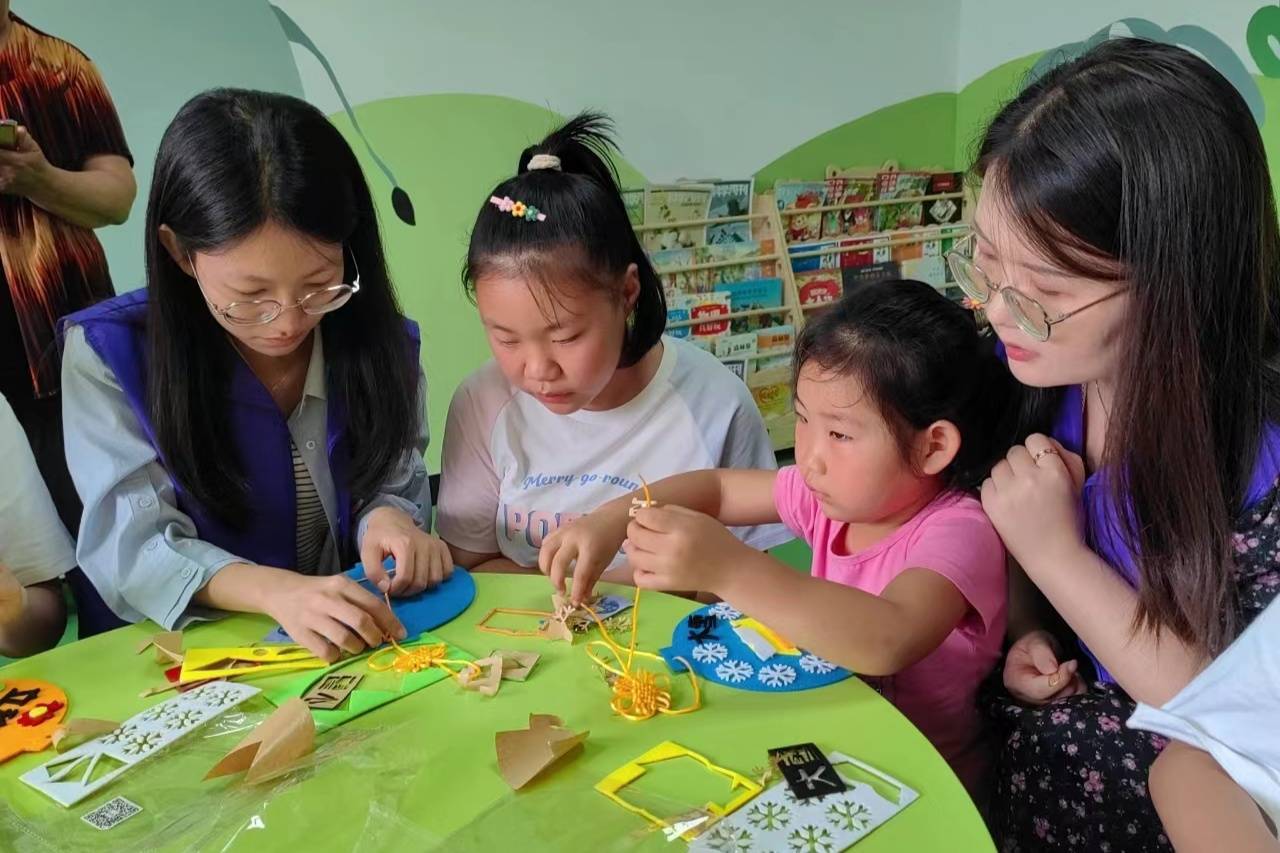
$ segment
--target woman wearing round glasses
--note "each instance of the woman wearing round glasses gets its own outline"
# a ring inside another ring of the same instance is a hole
[[[1035,434],[994,468],[982,491],[983,505],[1026,577],[1012,590],[1003,694],[990,703],[1004,732],[992,820],[1003,850],[1166,850],[1170,847],[1148,793],[1147,773],[1165,740],[1123,727],[1137,700],[1159,707],[1185,687],[1280,590],[1280,497],[1280,254],[1280,240],[1265,152],[1253,117],[1241,95],[1202,58],[1174,46],[1119,39],[1102,45],[1040,78],[1000,111],[985,134],[975,169],[983,183],[973,237],[948,258],[957,280],[1004,341],[1012,374],[1034,389],[1053,438]],[[1080,642],[1084,656],[1051,633],[1053,610]]]
[[[278,620],[294,639],[328,660],[404,632],[384,601],[337,573],[358,557],[391,595],[412,594],[443,578],[453,566],[446,545],[424,531],[431,511],[422,454],[426,441],[417,326],[402,318],[384,260],[373,203],[357,161],[340,134],[317,109],[289,96],[217,89],[196,97],[181,109],[160,144],[147,214],[147,286],[72,316],[67,321],[63,374],[66,443],[71,471],[85,506],[78,544],[79,562],[114,615],[129,622],[149,618],[169,629],[220,610],[263,612]],[[113,617],[91,601],[80,617],[90,631],[109,626]],[[380,567],[385,556],[396,558],[391,578]]]

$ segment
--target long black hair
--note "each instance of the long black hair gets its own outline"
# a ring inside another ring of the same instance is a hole
[[[941,475],[944,488],[975,492],[999,459],[1045,421],[1029,419],[1023,403],[1024,392],[996,354],[996,338],[988,331],[980,332],[973,314],[921,281],[890,279],[854,288],[807,323],[796,341],[793,388],[804,365],[812,362],[831,374],[854,379],[888,424],[904,459],[910,458],[915,433],[942,419],[953,423],[962,436],[957,455]]]
[[[521,151],[516,175],[497,185],[488,196],[509,199],[533,206],[546,215],[545,221],[522,220],[486,201],[481,206],[473,228],[463,274],[464,288],[473,300],[476,281],[495,270],[539,284],[553,301],[557,290],[572,283],[602,289],[621,297],[620,282],[629,265],[637,265],[641,291],[628,325],[619,365],[625,368],[638,362],[659,340],[666,325],[666,307],[662,285],[632,227],[623,202],[610,152],[616,151],[611,120],[600,113],[583,112],[549,134],[544,140]],[[559,168],[528,169],[535,154],[558,158]]]
[[[245,523],[245,479],[235,454],[214,452],[231,436],[225,399],[236,354],[226,334],[212,316],[195,281],[183,272],[160,242],[159,228],[167,224],[187,252],[211,251],[231,245],[270,221],[322,242],[343,244],[358,266],[361,290],[348,304],[322,318],[327,387],[346,410],[351,453],[351,494],[356,504],[371,497],[413,447],[422,413],[418,395],[418,374],[384,258],[374,206],[360,166],[344,138],[319,110],[299,99],[280,94],[216,88],[187,101],[165,132],[157,155],[146,220],[149,349],[148,406],[159,450],[173,478],[215,515],[232,523]]]
[[[994,188],[1021,233],[1045,256],[1076,276],[1127,281],[1130,302],[1103,460],[1110,470],[1111,497],[1120,510],[1118,531],[1134,554],[1140,573],[1137,627],[1168,628],[1181,638],[1219,652],[1236,634],[1236,601],[1231,540],[1234,519],[1242,511],[1265,422],[1280,416],[1280,263],[1277,222],[1265,150],[1254,118],[1238,91],[1206,61],[1178,46],[1116,38],[1047,73],[1003,108],[984,134],[974,172]]]

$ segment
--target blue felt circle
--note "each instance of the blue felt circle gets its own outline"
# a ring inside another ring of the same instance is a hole
[[[409,639],[415,638],[421,633],[438,627],[454,619],[469,607],[475,597],[476,589],[474,580],[465,569],[455,566],[452,575],[439,585],[411,597],[391,599],[392,610],[404,626]],[[345,574],[379,597],[383,595],[365,577],[363,565],[359,563]],[[267,642],[292,642],[283,629],[279,627],[265,638]],[[389,560],[387,568],[395,564]]]
[[[677,658],[683,658],[697,674],[708,681],[739,689],[771,693],[798,691],[828,686],[850,677],[853,673],[807,652],[796,655],[775,654],[767,660],[761,660],[737,635],[729,621],[743,615],[725,602],[700,608],[681,620],[674,629],[671,646],[660,651],[673,671],[682,672],[686,668]],[[719,616],[712,634],[715,639],[691,640],[690,616]]]

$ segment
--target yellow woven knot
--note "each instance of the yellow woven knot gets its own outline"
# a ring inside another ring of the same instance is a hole
[[[671,696],[668,688],[669,680],[665,675],[657,676],[648,670],[635,670],[630,674],[616,678],[613,685],[613,699],[610,707],[621,716],[634,720],[648,719],[659,713],[669,712],[671,705]]]
[[[376,672],[384,672],[390,670],[403,674],[419,672],[437,666],[456,679],[459,673],[453,669],[452,665],[466,666],[479,672],[481,668],[470,661],[449,659],[446,644],[440,643],[420,646],[408,649],[402,647],[388,636],[389,648],[380,649],[370,656],[367,662],[368,668]],[[379,657],[388,654],[395,655],[390,662],[377,661]]]

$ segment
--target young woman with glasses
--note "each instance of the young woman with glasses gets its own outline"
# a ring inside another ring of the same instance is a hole
[[[1033,435],[995,467],[982,489],[983,506],[1030,583],[1013,590],[1008,621],[1012,643],[991,709],[1003,729],[992,822],[1003,850],[1164,850],[1170,846],[1148,794],[1147,771],[1166,742],[1161,736],[1124,728],[1136,701],[1160,707],[1187,685],[1280,591],[1277,477],[1280,473],[1280,240],[1267,162],[1257,125],[1242,96],[1202,58],[1174,46],[1124,39],[1104,43],[1034,82],[1000,111],[984,135],[975,170],[983,185],[972,239],[950,256],[951,268],[970,299],[983,306],[1016,378],[1035,389],[1052,436]],[[1081,644],[1082,655],[1052,633],[1055,611]]]
[[[149,618],[169,629],[220,611],[263,612],[278,620],[294,639],[329,661],[404,633],[384,601],[337,573],[360,557],[373,580],[393,595],[412,594],[442,579],[452,568],[447,546],[426,532],[430,509],[423,451],[425,387],[418,363],[418,327],[402,317],[384,260],[375,211],[359,165],[343,137],[317,109],[289,96],[238,90],[215,90],[196,97],[181,109],[160,144],[147,214],[147,287],[74,315],[67,320],[63,378],[68,461],[85,509],[77,548],[80,563],[114,615],[129,622]],[[114,621],[91,607],[82,619]],[[396,559],[391,577],[380,568],[385,557]]]

